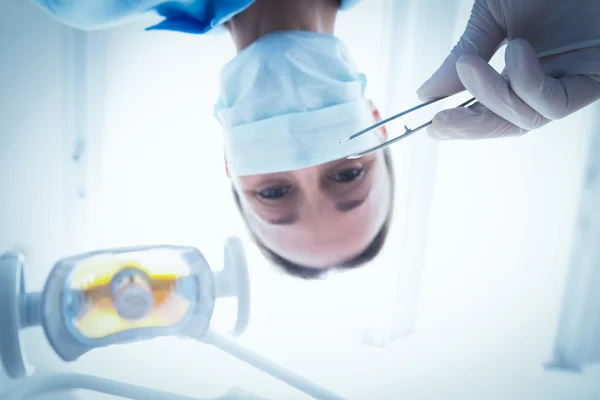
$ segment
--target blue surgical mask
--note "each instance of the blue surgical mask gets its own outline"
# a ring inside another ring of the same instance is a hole
[[[340,144],[341,140],[373,123],[374,117],[368,101],[364,99],[366,77],[358,72],[344,44],[334,36],[309,32],[280,32],[265,36],[242,51],[222,69],[219,100],[215,108],[215,113],[223,128],[226,156],[230,175],[240,176],[271,173],[302,169],[340,159],[357,153],[380,143],[384,139],[376,135],[364,135],[358,139]]]

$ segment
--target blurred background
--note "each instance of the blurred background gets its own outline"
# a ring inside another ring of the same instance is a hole
[[[392,146],[398,183],[393,228],[381,256],[369,266],[312,283],[285,276],[267,263],[250,241],[232,200],[224,168],[221,131],[212,113],[217,96],[219,69],[236,54],[228,35],[203,37],[173,33],[144,31],[154,16],[104,32],[82,32],[61,26],[26,0],[0,0],[0,231],[0,251],[19,250],[27,256],[27,290],[40,291],[54,263],[69,255],[102,248],[165,243],[197,246],[216,269],[222,267],[224,238],[238,234],[246,243],[253,295],[252,322],[241,343],[343,396],[354,399],[600,399],[600,347],[600,191],[595,174],[600,174],[600,103],[522,138],[472,142],[434,142],[422,134]],[[460,36],[472,6],[472,0],[366,0],[339,16],[336,34],[347,44],[359,67],[369,77],[368,93],[385,117],[417,103],[415,90],[436,68]],[[61,363],[48,346],[40,328],[23,332],[29,362],[40,369],[74,370],[192,396],[218,396],[234,385],[273,399],[304,398],[302,394],[209,347],[171,337],[99,350],[72,364]],[[235,303],[218,303],[216,326],[227,330],[235,313]],[[80,391],[80,399],[103,399],[109,397]],[[504,62],[501,51],[492,63],[501,70]],[[393,135],[401,132],[402,123],[388,127]],[[0,374],[0,389],[8,379]]]

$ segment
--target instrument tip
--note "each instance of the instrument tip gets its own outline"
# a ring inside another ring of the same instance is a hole
[[[348,138],[342,139],[344,140],[339,141],[339,145],[340,144],[344,143],[350,140],[349,136]]]

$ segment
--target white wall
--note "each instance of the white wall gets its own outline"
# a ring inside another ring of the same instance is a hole
[[[67,80],[68,44],[72,37],[71,32],[40,13],[31,3],[18,0],[3,0],[0,20],[0,251],[15,250],[25,251],[29,265],[26,271],[28,288],[32,290],[40,290],[51,267],[67,251],[71,226],[66,216],[70,209],[77,208],[75,192],[70,185],[71,168],[70,153],[72,144],[68,118],[65,107],[67,96],[65,89]],[[49,351],[40,332],[26,332],[26,337],[30,338],[28,349],[31,354]],[[0,389],[7,383],[7,378],[0,373]],[[66,398],[62,395],[56,398]]]
[[[33,5],[19,1],[9,1],[0,16],[1,37],[0,89],[0,182],[2,189],[2,206],[0,210],[0,248],[22,247],[38,271],[28,279],[36,289],[44,282],[43,271],[49,271],[51,263],[65,252],[66,228],[63,222],[70,196],[63,184],[69,155],[65,132],[65,63],[64,59],[66,30],[44,16],[37,13]]]

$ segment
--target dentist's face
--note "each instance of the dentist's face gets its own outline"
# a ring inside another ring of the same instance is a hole
[[[271,251],[290,262],[310,268],[320,269],[338,266],[350,262],[364,252],[375,239],[389,216],[392,205],[392,181],[391,172],[383,152],[377,152],[359,159],[344,159],[300,170],[281,173],[239,177],[240,203],[243,215],[249,228],[260,242]]]

